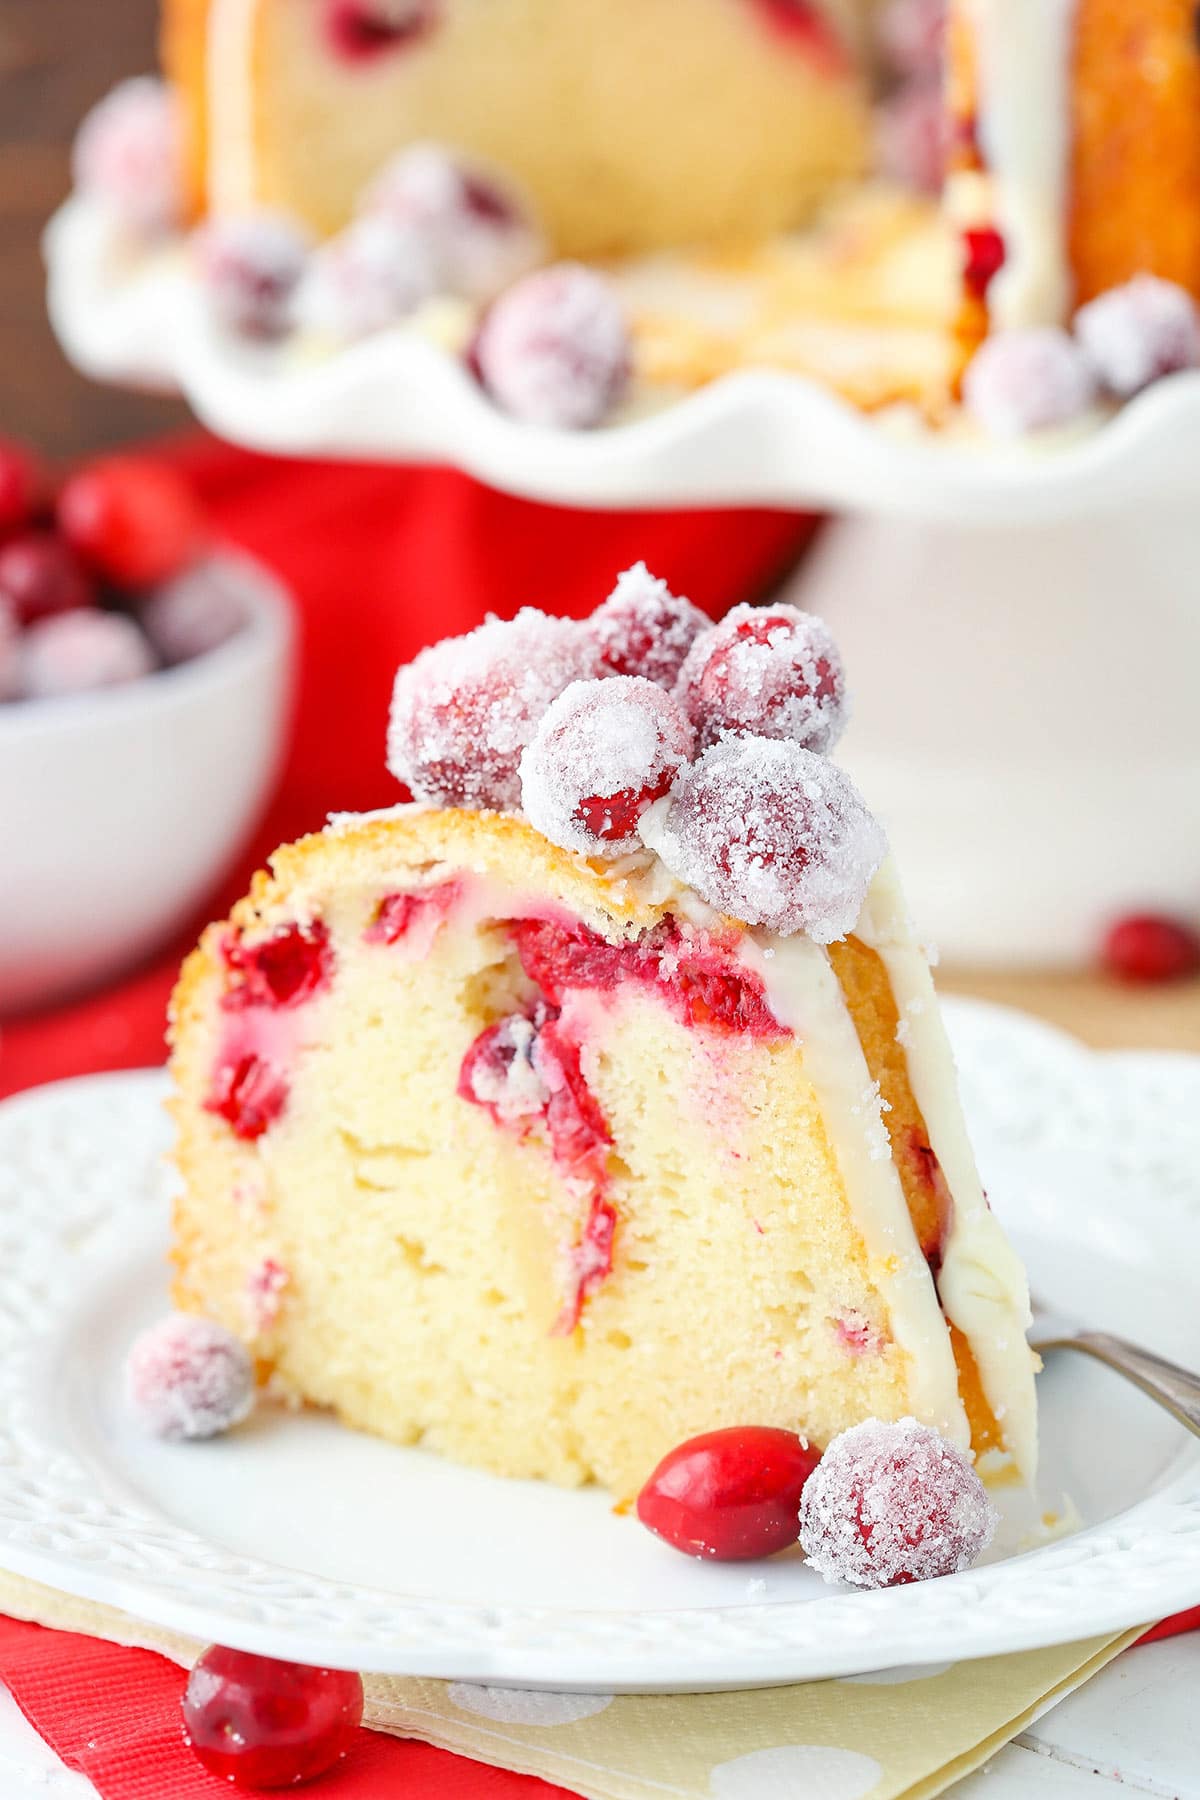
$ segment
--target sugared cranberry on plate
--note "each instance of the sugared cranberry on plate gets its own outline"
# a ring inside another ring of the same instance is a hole
[[[127,1398],[140,1425],[151,1434],[169,1440],[196,1440],[218,1436],[246,1418],[254,1406],[255,1378],[251,1357],[241,1342],[224,1327],[208,1319],[180,1313],[166,1317],[137,1337],[128,1355],[125,1373]]]
[[[680,775],[669,799],[651,808],[640,822],[640,834],[671,871],[714,907],[735,918],[786,935],[803,933],[824,944],[841,938],[855,926],[870,881],[886,852],[886,837],[847,775],[833,764],[791,742],[739,736],[722,740]]]
[[[358,220],[315,252],[298,287],[294,305],[294,321],[301,327],[334,338],[352,341],[385,329],[402,320],[439,292],[439,273],[436,260],[422,234],[379,216],[368,216]]]
[[[880,48],[887,63],[896,74],[934,80],[938,77],[944,48],[947,0],[888,0],[880,15],[877,29]]]
[[[0,595],[11,607],[19,623],[27,626],[54,615],[92,606],[97,598],[90,576],[67,544],[50,532],[40,531],[16,537],[0,547]]]
[[[450,806],[515,809],[521,804],[519,760],[551,702],[573,681],[596,675],[595,651],[580,624],[525,608],[511,621],[491,620],[467,635],[435,644],[398,672],[394,690],[388,734],[388,768],[419,799]]]
[[[564,263],[529,274],[499,297],[486,313],[475,341],[473,358],[484,387],[502,410],[528,424],[580,430],[600,423],[622,397],[629,380],[632,343],[617,293],[603,275],[580,264]]]
[[[1056,326],[1002,331],[986,340],[969,364],[964,381],[964,400],[968,411],[986,433],[998,438],[1015,438],[1040,429],[1067,425],[1082,417],[1097,400],[1098,383],[1092,362],[1070,335]]]
[[[10,440],[0,438],[0,536],[22,528],[31,522],[46,484],[43,471],[37,459],[25,447]]]
[[[1075,320],[1075,334],[1110,392],[1126,399],[1161,377],[1197,366],[1200,361],[1200,310],[1187,290],[1175,283],[1144,273],[1103,294],[1080,309]]]
[[[167,664],[180,663],[211,652],[234,636],[247,622],[245,603],[217,563],[198,563],[153,591],[138,609],[139,620],[158,655]]]
[[[1200,973],[1200,933],[1186,922],[1166,916],[1145,913],[1127,916],[1113,924],[1105,938],[1103,948],[1104,961],[1112,974],[1130,984],[1151,985],[1183,980]]]
[[[694,749],[694,731],[676,702],[661,686],[640,677],[620,676],[573,683],[549,706],[520,762],[523,810],[532,824],[555,844],[589,854],[617,853],[635,847],[638,822],[648,807],[667,793]]]
[[[267,343],[282,337],[292,327],[294,298],[307,264],[310,246],[303,230],[285,215],[265,212],[213,220],[198,233],[196,248],[201,282],[218,325],[237,335]]]
[[[72,171],[75,188],[104,207],[121,225],[146,236],[163,232],[179,222],[184,211],[183,134],[178,97],[169,85],[152,77],[137,77],[119,83],[85,118],[77,133],[72,154]]]
[[[123,615],[90,608],[61,613],[41,620],[26,631],[21,642],[21,687],[24,697],[35,700],[62,697],[127,684],[148,674],[158,665],[145,637],[132,620]]]
[[[172,467],[154,458],[133,454],[119,454],[94,462],[68,479],[58,499],[58,523],[62,534],[81,559],[105,579],[121,588],[145,588],[170,579],[194,556],[203,541],[205,526],[202,510],[190,483]]]
[[[682,668],[675,693],[695,727],[702,749],[731,732],[788,740],[824,755],[836,745],[848,718],[848,701],[840,655],[831,633],[821,620],[790,605],[759,608],[743,604],[732,609],[723,620],[694,644]]]
[[[384,167],[369,188],[366,201],[367,214],[386,219],[402,231],[419,237],[435,267],[440,290],[478,302],[490,300],[540,261],[545,249],[527,204],[501,176],[436,143],[420,143],[402,151]]]
[[[186,1740],[202,1764],[214,1775],[249,1789],[271,1789],[295,1785],[323,1775],[347,1754],[362,1722],[363,1686],[357,1673],[310,1667],[214,1646],[203,1653],[190,1672],[182,1704]]]
[[[711,628],[711,619],[687,599],[672,594],[666,582],[652,575],[641,561],[619,575],[613,592],[593,613],[586,623],[604,669],[616,675],[641,676],[671,690],[687,655],[699,634]]]
[[[642,1524],[675,1548],[693,1556],[722,1561],[747,1560],[771,1555],[797,1542],[802,1491],[819,1463],[819,1453],[793,1432],[778,1428],[749,1426],[720,1429],[692,1438],[671,1451],[659,1464],[637,1497],[637,1515]]]
[[[800,1542],[810,1564],[829,1581],[844,1581],[865,1588],[883,1588],[939,1577],[969,1568],[990,1544],[998,1520],[981,1481],[965,1454],[932,1428],[908,1418],[892,1423],[872,1419],[841,1434],[827,1448],[816,1473],[806,1485],[800,1508]]]
[[[945,175],[947,139],[947,114],[943,89],[934,81],[916,81],[905,84],[879,103],[875,116],[876,159],[883,174],[920,192],[935,194],[941,190]]]

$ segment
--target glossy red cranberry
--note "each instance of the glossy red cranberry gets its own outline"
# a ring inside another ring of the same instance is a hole
[[[260,942],[247,947],[235,938],[226,943],[224,951],[227,966],[243,978],[227,995],[224,1003],[229,1011],[251,1006],[290,1007],[304,1003],[322,989],[331,978],[333,958],[325,922],[317,920],[308,925],[291,924],[282,926]]]
[[[120,587],[138,588],[169,579],[198,552],[204,537],[204,518],[198,501],[188,482],[170,466],[145,456],[121,455],[96,462],[68,480],[59,497],[58,518],[61,531],[75,552],[104,578]]]
[[[42,469],[32,454],[22,446],[10,440],[0,438],[0,535],[21,528],[32,520],[45,484]]]
[[[801,1492],[819,1462],[819,1453],[793,1432],[773,1427],[732,1427],[703,1434],[680,1445],[663,1459],[638,1495],[636,1516],[654,1533],[688,1555],[722,1561],[748,1560],[777,1553],[798,1541]]]
[[[992,281],[1004,265],[1006,258],[1006,247],[1001,234],[993,227],[981,227],[963,231],[963,279],[967,292],[972,298],[983,300]]]
[[[1200,933],[1185,922],[1161,915],[1137,914],[1121,919],[1112,926],[1104,940],[1103,955],[1109,971],[1119,979],[1132,984],[1154,985],[1183,980],[1200,972]]]
[[[204,1652],[190,1673],[182,1703],[185,1738],[204,1767],[217,1776],[249,1789],[274,1789],[308,1781],[326,1772],[347,1754],[362,1723],[363,1687],[358,1673],[305,1666],[214,1646]]]
[[[205,1109],[226,1120],[236,1136],[245,1141],[256,1141],[282,1113],[288,1098],[288,1085],[284,1075],[266,1059],[253,1052],[247,1052],[220,1065],[215,1073],[209,1093],[204,1102]]]
[[[16,537],[0,548],[0,594],[9,604],[22,624],[28,626],[53,615],[93,605],[97,596],[87,573],[67,545],[49,532],[35,532]]]

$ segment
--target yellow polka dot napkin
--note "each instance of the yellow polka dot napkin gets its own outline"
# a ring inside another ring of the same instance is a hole
[[[383,1676],[366,1676],[367,1724],[522,1773],[533,1774],[593,1800],[930,1800],[989,1759],[1047,1707],[1087,1680],[1141,1634],[1137,1632],[978,1661],[913,1668],[787,1687],[706,1695],[648,1697],[553,1693]],[[158,1651],[187,1666],[201,1646],[126,1615],[0,1572],[0,1610],[12,1617]]]

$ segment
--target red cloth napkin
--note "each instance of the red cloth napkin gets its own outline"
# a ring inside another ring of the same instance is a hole
[[[223,912],[246,884],[250,871],[279,842],[321,825],[328,811],[388,805],[398,792],[383,763],[387,706],[395,668],[431,640],[471,629],[491,611],[506,617],[528,603],[579,617],[605,597],[618,571],[639,559],[714,615],[766,592],[792,566],[815,528],[809,517],[768,510],[583,513],[502,496],[454,471],[278,461],[199,439],[168,452],[191,474],[210,510],[217,533],[274,566],[295,595],[300,634],[297,701],[284,782],[256,839],[178,942],[118,987],[42,1016],[11,1022],[0,1029],[0,1093],[79,1073],[160,1062],[165,1006],[179,960],[206,918]]]

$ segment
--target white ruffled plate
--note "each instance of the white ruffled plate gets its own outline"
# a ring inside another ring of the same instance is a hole
[[[1044,1456],[1040,1504],[1074,1520],[1064,1536],[1028,1538],[1031,1516],[1010,1500],[997,1546],[972,1573],[874,1595],[827,1587],[792,1554],[757,1565],[706,1566],[675,1555],[597,1493],[506,1481],[345,1430],[327,1417],[263,1411],[252,1424],[211,1445],[170,1446],[142,1439],[124,1413],[119,1372],[129,1338],[166,1306],[167,1177],[160,1073],[91,1077],[22,1095],[0,1107],[0,1566],[195,1636],[299,1660],[490,1683],[615,1692],[746,1687],[989,1655],[1119,1630],[1200,1602],[1200,1445],[1115,1377],[1077,1357],[1058,1356],[1041,1380]],[[1200,1262],[1200,1060],[1162,1055],[1097,1056],[1019,1014],[962,1002],[947,1006],[985,1176],[1045,1298],[1183,1359],[1200,1360],[1195,1270]]]

